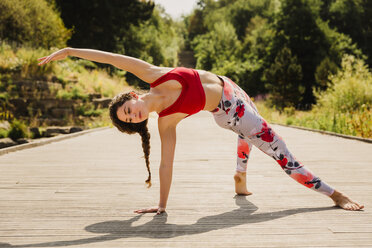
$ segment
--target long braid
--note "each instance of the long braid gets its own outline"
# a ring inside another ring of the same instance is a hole
[[[109,107],[110,117],[113,123],[120,131],[125,133],[132,134],[139,133],[141,137],[142,141],[142,146],[146,163],[146,165],[148,172],[148,178],[145,182],[148,184],[148,188],[151,187],[151,175],[149,158],[150,152],[150,134],[147,127],[148,119],[145,120],[139,123],[127,123],[122,121],[118,119],[117,112],[118,108],[123,105],[127,101],[136,98],[135,94],[132,92],[127,93],[122,93],[113,98],[112,102],[111,102]]]
[[[146,165],[148,172],[148,178],[145,182],[148,184],[148,188],[151,187],[152,183],[151,182],[151,175],[149,158],[150,152],[150,134],[146,125],[139,133],[141,137],[142,141],[142,146],[144,154],[145,162],[146,160]]]

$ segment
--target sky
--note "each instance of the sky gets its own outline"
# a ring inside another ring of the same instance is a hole
[[[165,9],[166,13],[168,13],[172,18],[176,18],[181,17],[182,14],[187,14],[191,13],[191,10],[196,6],[197,0],[152,0],[157,4],[158,4],[162,5]]]

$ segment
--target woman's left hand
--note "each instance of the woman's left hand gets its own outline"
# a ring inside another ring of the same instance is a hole
[[[51,54],[51,55],[43,57],[38,59],[38,61],[40,61],[38,65],[40,66],[45,64],[51,61],[61,60],[66,58],[69,54],[69,48],[65,48]]]
[[[139,214],[144,213],[155,213],[155,211],[157,215],[161,214],[161,213],[165,212],[165,208],[161,207],[150,207],[152,208],[148,208],[136,210],[134,212]]]

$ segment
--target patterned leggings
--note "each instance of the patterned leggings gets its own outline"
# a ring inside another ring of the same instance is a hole
[[[334,189],[322,181],[306,168],[291,154],[282,138],[277,134],[273,130],[270,126],[259,114],[254,104],[249,97],[243,90],[227,77],[220,77],[224,84],[223,96],[217,108],[213,112],[214,117],[217,124],[222,127],[233,131],[238,134],[237,169],[237,171],[244,172],[246,171],[249,155],[252,148],[252,144],[271,157],[274,158],[284,171],[291,177],[298,182],[309,188],[329,196],[334,193]]]

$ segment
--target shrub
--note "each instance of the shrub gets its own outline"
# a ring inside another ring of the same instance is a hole
[[[341,66],[342,68],[337,74],[330,77],[331,85],[325,92],[316,92],[315,94],[317,98],[317,108],[330,109],[336,112],[346,113],[358,110],[364,105],[370,108],[372,104],[372,75],[368,68],[364,63],[363,60],[357,59],[353,56],[349,55],[344,55]]]
[[[94,116],[95,117],[100,116],[103,112],[103,110],[101,109],[96,109],[92,106],[86,105],[81,105],[76,108],[76,114],[82,116],[90,117]]]
[[[337,73],[338,69],[338,66],[334,62],[329,59],[329,57],[327,57],[317,66],[315,74],[315,78],[317,83],[317,88],[320,90],[326,90],[328,86],[330,83],[329,76]]]
[[[11,123],[11,127],[9,131],[8,136],[9,137],[14,140],[16,140],[20,138],[23,138],[28,136],[28,132],[26,124],[18,120],[16,120],[14,119]]]
[[[66,29],[59,15],[55,10],[54,6],[51,6],[46,0],[0,0],[0,39],[18,42],[16,43],[31,45],[35,47],[42,47],[46,48],[55,47],[62,47],[66,45],[66,42],[69,38],[71,34],[70,30]]]
[[[9,131],[4,129],[0,128],[0,138],[4,138],[8,137],[8,135]]]
[[[53,72],[56,66],[56,63],[50,63],[41,67],[36,64],[38,63],[37,58],[43,57],[51,52],[45,49],[40,48],[34,49],[26,46],[22,47],[17,46],[14,44],[11,45],[5,42],[0,42],[0,66],[1,78],[0,78],[2,82],[19,79],[20,78],[32,78],[36,79],[43,78],[47,75]]]

